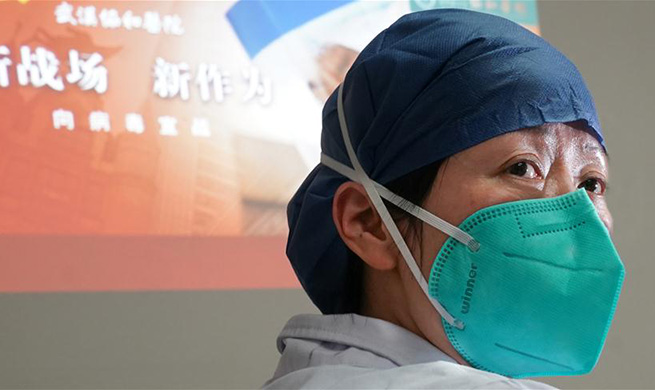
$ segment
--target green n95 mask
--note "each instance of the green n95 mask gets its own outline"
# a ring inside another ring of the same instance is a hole
[[[423,209],[410,203],[369,178],[358,161],[349,138],[343,110],[342,88],[340,84],[337,105],[342,134],[353,169],[325,155],[320,158],[322,163],[352,180],[362,184],[417,282],[441,317],[447,337],[462,357],[474,367],[516,378],[537,376],[578,375],[590,372],[599,358],[616,306],[624,277],[624,267],[606,229],[584,189],[553,198],[523,200],[496,205],[479,210],[456,227]],[[387,200],[448,235],[433,264],[428,282],[424,277],[381,198]]]
[[[474,367],[512,377],[563,375],[577,375],[590,372],[599,358],[615,309],[624,276],[624,268],[604,226],[585,190],[581,189],[559,197],[511,202],[485,208],[473,214],[459,226],[479,243],[479,250],[473,251],[451,237],[445,242],[433,265],[429,280],[429,295],[438,301],[465,326],[461,330],[443,320],[446,334],[457,351]]]

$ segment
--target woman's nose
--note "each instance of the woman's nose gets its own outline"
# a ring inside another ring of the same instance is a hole
[[[553,166],[546,178],[543,190],[543,197],[554,197],[566,194],[576,190],[577,186],[574,177],[566,167],[562,166]]]
[[[572,192],[578,189],[578,183],[575,177],[571,172],[571,169],[567,169],[563,164],[556,168],[554,166],[547,175],[541,196],[545,198],[555,197]],[[605,203],[603,202],[597,202],[593,199],[592,199],[601,220],[611,234],[613,230],[613,219]]]

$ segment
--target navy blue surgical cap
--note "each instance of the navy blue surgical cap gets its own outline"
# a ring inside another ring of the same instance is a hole
[[[344,108],[351,140],[361,165],[371,179],[384,185],[413,171],[504,133],[548,123],[559,123],[584,120],[589,131],[605,147],[593,100],[577,68],[561,53],[540,37],[504,18],[466,10],[442,9],[412,13],[404,16],[373,39],[360,54],[347,74],[344,83]],[[332,219],[332,202],[336,189],[348,179],[320,163],[308,176],[290,202],[287,211],[290,231],[287,246],[287,255],[304,289],[322,312],[328,314],[351,312],[357,299],[350,261],[345,244],[340,238]],[[351,167],[342,138],[337,113],[337,94],[335,90],[324,106],[321,145],[323,153]]]

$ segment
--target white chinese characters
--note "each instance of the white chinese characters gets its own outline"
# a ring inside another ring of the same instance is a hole
[[[20,47],[21,61],[17,66],[17,75],[19,84],[24,86],[31,85],[37,88],[47,86],[57,91],[63,91],[64,87],[63,80],[58,74],[60,62],[52,52],[42,47],[37,47],[33,53],[27,45]]]
[[[192,77],[190,66],[185,62],[174,63],[157,56],[153,69],[154,80],[153,85],[153,92],[161,98],[169,99],[178,97],[185,101],[189,100],[189,84]],[[194,84],[198,87],[199,98],[204,102],[214,101],[221,104],[228,95],[233,93],[235,89],[229,72],[221,70],[216,64],[202,62],[198,65],[194,80]],[[272,101],[272,84],[271,79],[262,75],[258,68],[251,66],[243,69],[242,73],[247,93],[243,94],[242,102],[247,103],[256,99],[263,106],[269,105]]]
[[[111,128],[110,123],[110,118],[108,113],[103,111],[92,111],[89,116],[89,129],[94,132],[99,132],[103,131],[105,132],[109,132]]]
[[[125,117],[125,129],[129,132],[137,134],[142,134],[145,129],[143,118],[140,114],[134,113],[128,113]]]
[[[226,94],[232,93],[233,89],[230,80],[230,74],[227,72],[221,72],[216,64],[201,63],[198,67],[195,82],[198,86],[201,100],[205,102],[209,101],[213,91],[213,98],[215,102],[223,102]]]
[[[0,44],[0,87],[9,87],[9,68],[12,63],[11,59],[9,57],[10,51],[8,47]]]
[[[66,24],[77,25],[77,21],[74,16],[74,7],[70,4],[64,1],[55,8],[55,12],[56,22],[59,24]]]
[[[209,120],[205,118],[194,118],[192,123],[191,132],[193,136],[198,137],[210,137],[211,135]]]
[[[99,15],[100,24],[102,28],[109,29],[117,29],[121,27],[121,21],[122,23],[121,17],[116,9],[102,9]]]
[[[97,110],[91,112],[88,117],[88,130],[97,133],[108,133],[112,131],[110,114],[104,111]],[[55,130],[65,129],[72,132],[75,128],[75,119],[73,111],[57,108],[52,113],[52,125]],[[177,127],[178,123],[178,118],[168,115],[164,115],[157,118],[158,127],[158,135],[168,137],[178,137],[180,133]],[[139,135],[144,133],[146,129],[144,118],[141,114],[132,112],[126,114],[124,118],[124,128],[125,132]],[[196,138],[208,138],[212,136],[210,125],[210,121],[204,117],[194,117],[187,133]]]
[[[170,116],[159,116],[158,120],[160,127],[159,134],[165,136],[178,136],[178,132],[176,128],[177,122],[177,118]]]
[[[271,101],[271,80],[266,77],[262,77],[258,69],[254,67],[252,67],[243,70],[243,77],[248,80],[249,85],[247,94],[244,96],[243,101],[247,102],[257,97],[262,105],[268,105]]]
[[[20,86],[31,86],[37,88],[47,87],[55,91],[61,92],[65,90],[65,80],[70,84],[76,84],[83,90],[93,90],[99,94],[107,93],[108,83],[108,72],[106,67],[102,65],[103,57],[100,53],[82,54],[75,50],[69,50],[69,72],[64,79],[60,74],[60,61],[53,52],[42,47],[37,47],[33,50],[28,45],[20,46],[20,60],[16,65],[16,75]],[[7,46],[0,45],[0,87],[8,87],[10,83],[10,66],[13,61],[9,58],[10,50]]]
[[[104,58],[98,53],[87,55],[82,58],[77,50],[70,50],[69,54],[70,72],[67,76],[68,83],[75,83],[79,85],[83,91],[92,89],[101,95],[107,91],[107,69],[100,64]]]
[[[189,82],[191,77],[189,71],[189,65],[183,62],[176,64],[166,62],[163,58],[157,57],[153,72],[155,79],[152,91],[162,98],[172,98],[179,95],[182,100],[189,100]]]
[[[67,24],[75,26],[92,27],[100,27],[106,29],[116,29],[123,28],[127,31],[141,29],[151,34],[184,35],[184,30],[181,18],[177,15],[161,15],[155,11],[146,11],[143,16],[136,14],[131,10],[127,10],[121,14],[116,8],[104,8],[97,10],[95,6],[74,6],[64,0],[54,8],[55,19],[58,24]]]
[[[79,6],[76,11],[77,20],[80,26],[84,26],[91,27],[96,27],[98,23],[96,14],[96,10],[94,6]]]
[[[18,83],[22,86],[31,86],[37,88],[47,88],[62,93],[68,85],[76,85],[83,91],[90,91],[99,94],[107,94],[109,83],[108,69],[103,63],[105,58],[100,52],[84,53],[72,48],[68,52],[67,70],[66,64],[62,64],[54,52],[43,47],[34,48],[24,45],[19,48],[19,58],[12,59],[10,47],[0,44],[0,88],[8,88],[11,83],[11,65],[15,64]],[[220,68],[217,64],[201,62],[193,74],[192,67],[186,62],[172,62],[160,57],[156,57],[152,70],[153,81],[152,92],[163,99],[180,99],[187,102],[192,98],[191,87],[197,88],[197,98],[203,102],[222,103],[238,89],[231,77],[231,73]],[[248,104],[254,100],[263,106],[268,106],[272,101],[272,83],[270,78],[266,77],[255,66],[248,66],[242,70],[242,87],[243,93],[241,101]]]
[[[70,131],[74,130],[75,126],[73,113],[70,111],[61,109],[57,109],[52,112],[53,124],[54,128],[58,130],[64,127]]]

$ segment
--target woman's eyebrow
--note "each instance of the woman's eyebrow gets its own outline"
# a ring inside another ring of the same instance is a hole
[[[595,153],[599,151],[600,151],[602,155],[606,158],[607,162],[609,162],[609,155],[606,150],[606,149],[597,144],[597,143],[588,142],[583,145],[583,151],[586,152],[591,152]]]
[[[592,151],[594,152],[599,151],[603,151],[604,153],[604,149],[598,145],[594,143],[585,143],[583,146],[583,150],[586,151]]]
[[[604,160],[602,164],[605,168],[606,172],[610,161],[610,157],[605,149],[596,143],[591,142],[587,142],[582,145],[582,149],[584,153],[588,153],[593,156],[594,159]],[[602,152],[599,154],[598,152]]]

